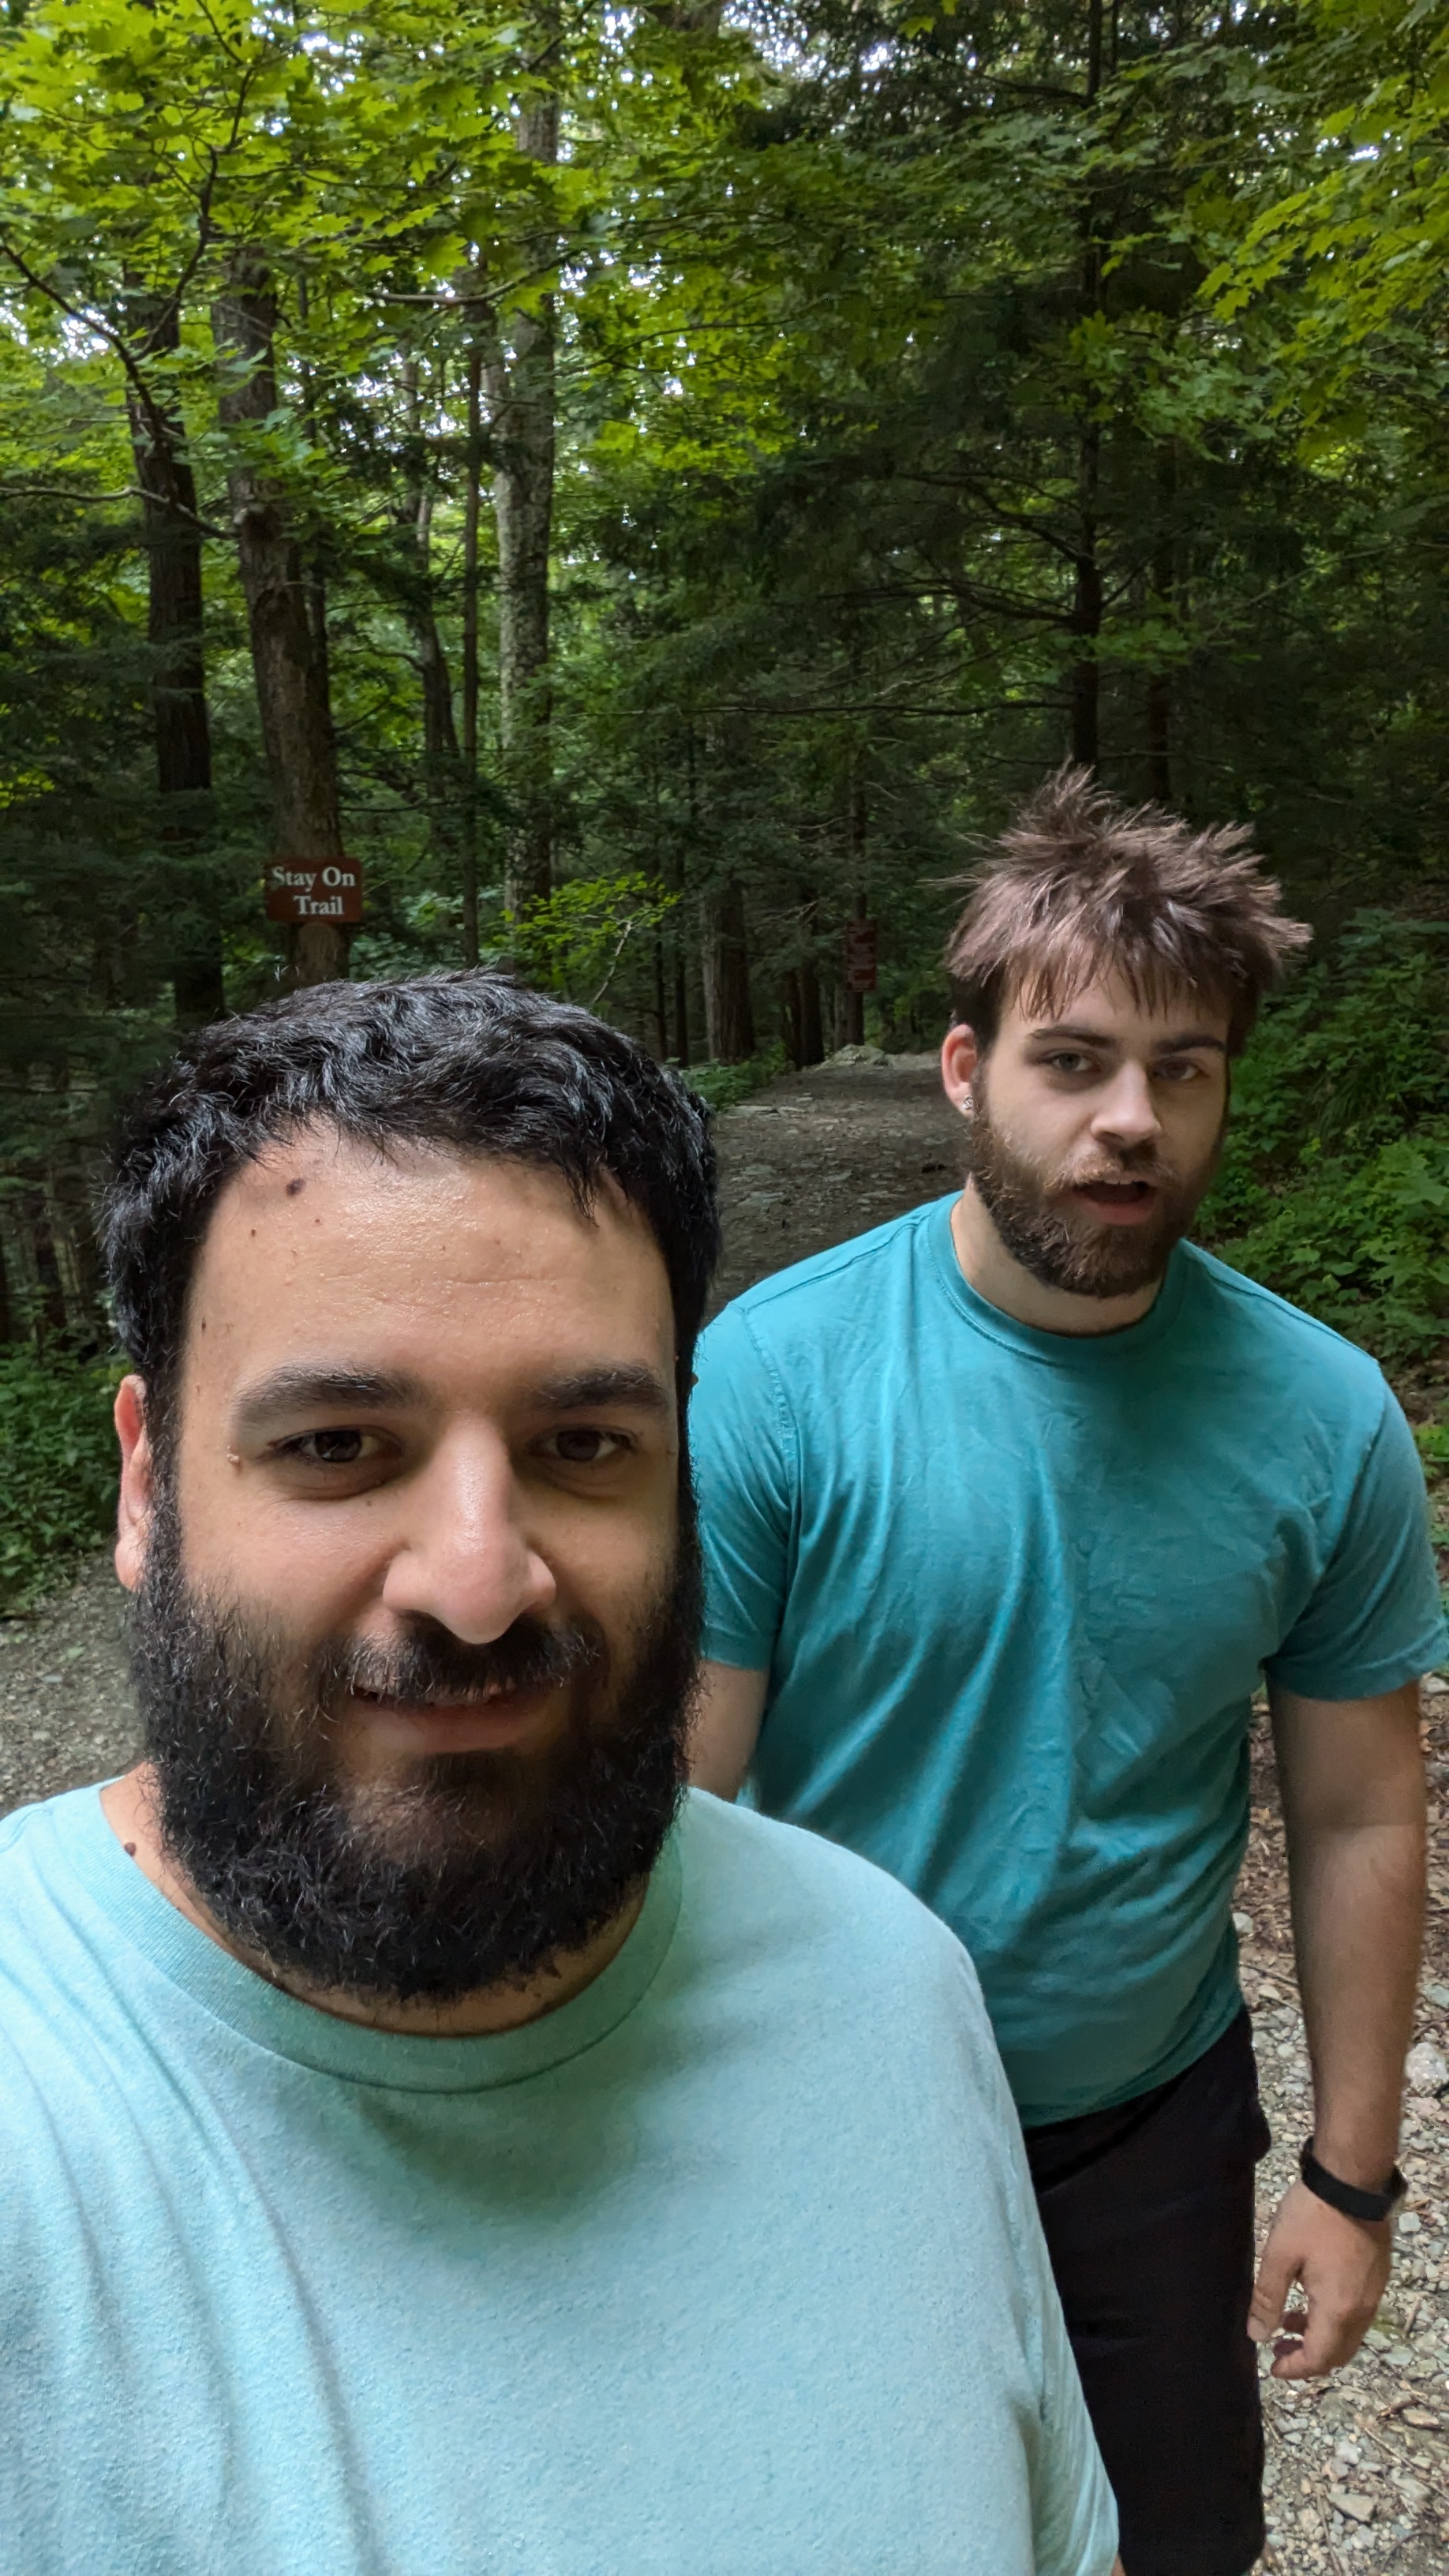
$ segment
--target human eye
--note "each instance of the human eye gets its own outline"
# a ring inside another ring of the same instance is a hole
[[[349,1468],[371,1462],[382,1454],[386,1445],[379,1433],[352,1426],[328,1426],[303,1434],[295,1435],[274,1444],[271,1454],[278,1459],[306,1467]]]
[[[543,1455],[565,1466],[588,1467],[611,1464],[631,1451],[634,1445],[624,1434],[594,1426],[576,1426],[556,1431],[545,1438],[541,1445]]]
[[[1093,1059],[1079,1049],[1058,1049],[1038,1060],[1044,1067],[1066,1078],[1076,1078],[1092,1069]]]
[[[1155,1069],[1157,1079],[1172,1085],[1182,1086],[1205,1078],[1205,1067],[1198,1061],[1188,1058],[1162,1060]]]

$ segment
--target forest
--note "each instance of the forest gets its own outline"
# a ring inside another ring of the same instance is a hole
[[[183,1029],[296,983],[494,961],[617,1018],[720,1104],[850,1042],[920,1050],[943,1031],[942,939],[974,852],[1044,773],[1071,757],[1121,795],[1251,827],[1317,941],[1239,1070],[1233,1136],[1206,1230],[1226,1256],[1378,1352],[1406,1399],[1431,1471],[1449,1469],[1449,298],[1449,7],[1444,0],[1226,0],[1214,7],[1101,0],[533,0],[7,0],[0,22],[0,1429],[0,1587],[15,1608],[104,1527],[111,1481],[103,1396],[115,1372],[88,1211],[112,1101]]]

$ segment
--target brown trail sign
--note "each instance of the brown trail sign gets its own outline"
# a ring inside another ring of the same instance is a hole
[[[357,924],[363,917],[361,864],[353,859],[326,862],[280,861],[269,863],[266,870],[266,912],[269,919],[292,925],[316,920]]]
[[[874,991],[877,985],[878,951],[879,936],[877,923],[869,920],[851,920],[845,926],[845,988],[848,993],[862,994]]]

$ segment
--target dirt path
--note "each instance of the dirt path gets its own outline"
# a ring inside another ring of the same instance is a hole
[[[1412,2186],[1393,2281],[1370,2348],[1331,2383],[1303,2391],[1268,2383],[1270,2566],[1286,2575],[1439,2576],[1449,2560],[1449,2098],[1449,1960],[1449,1822],[1435,1818],[1432,1917],[1414,2065],[1421,2085],[1409,2101],[1403,2160]],[[933,1059],[899,1059],[890,1067],[829,1068],[778,1083],[720,1122],[727,1244],[717,1303],[764,1275],[953,1187],[959,1130],[939,1097]],[[0,1811],[121,1767],[130,1753],[132,1727],[117,1588],[104,1562],[33,1620],[0,1625]],[[1239,1893],[1246,1993],[1254,2010],[1264,2098],[1277,2143],[1263,2174],[1265,2213],[1288,2178],[1308,2121],[1307,2064],[1291,1959],[1281,1825],[1270,1758],[1262,1741],[1255,1748],[1252,1838]],[[1449,1690],[1441,1686],[1425,1698],[1426,1739],[1436,1785],[1449,1778]]]

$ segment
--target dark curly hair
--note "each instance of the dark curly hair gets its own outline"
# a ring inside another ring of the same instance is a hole
[[[645,1220],[662,1254],[671,1287],[681,1392],[687,1380],[720,1243],[708,1112],[687,1086],[623,1034],[583,1010],[536,993],[497,973],[473,970],[390,982],[321,984],[194,1033],[126,1110],[112,1144],[100,1228],[120,1338],[145,1381],[152,1439],[164,1438],[173,1405],[191,1277],[216,1199],[232,1175],[276,1141],[320,1124],[382,1150],[402,1141],[556,1170],[585,1211],[607,1175]]]

